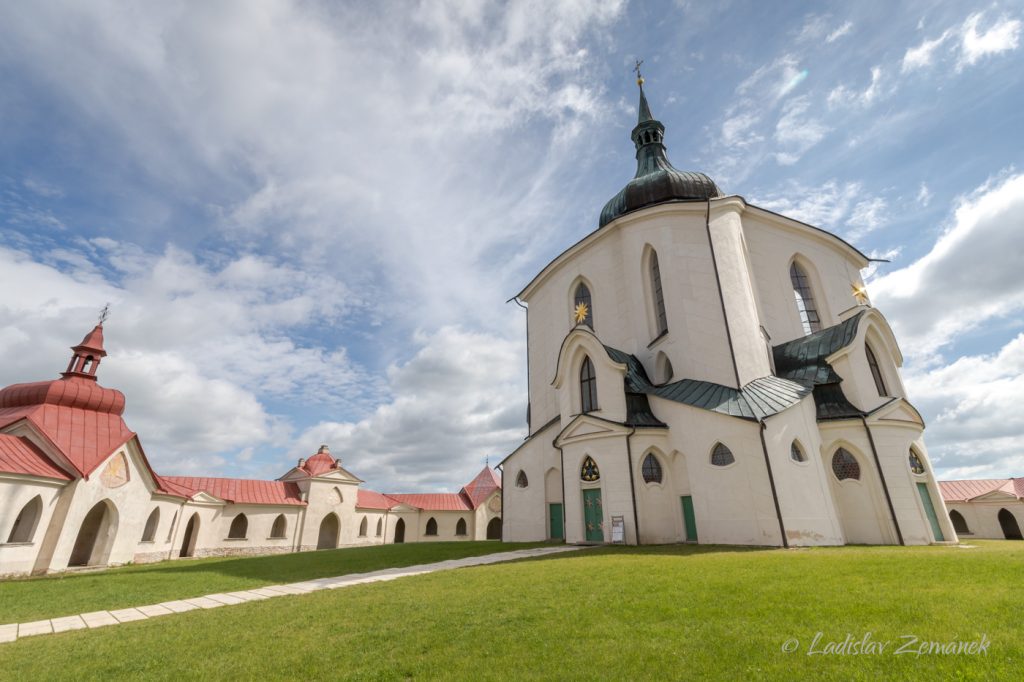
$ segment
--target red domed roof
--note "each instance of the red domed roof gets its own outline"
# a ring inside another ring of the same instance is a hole
[[[75,408],[117,415],[123,414],[125,406],[125,396],[119,390],[102,387],[93,380],[74,376],[56,380],[12,385],[0,390],[0,409],[41,405],[52,405]]]

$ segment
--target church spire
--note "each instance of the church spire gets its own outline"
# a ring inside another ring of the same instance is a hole
[[[652,114],[643,89],[643,85],[645,81],[640,72],[640,67],[644,60],[638,60],[634,69],[637,75],[636,81],[640,91],[640,99],[638,115],[638,125],[646,122],[655,120]]]

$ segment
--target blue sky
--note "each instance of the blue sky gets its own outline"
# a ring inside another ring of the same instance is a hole
[[[834,232],[888,263],[869,272],[869,294],[898,332],[910,397],[927,419],[926,441],[941,477],[1024,475],[1024,166],[1020,111],[1024,108],[1021,2],[798,3],[794,2],[328,3],[283,1],[137,4],[53,1],[0,6],[0,348],[0,385],[55,376],[104,303],[112,304],[101,381],[128,394],[127,419],[161,473],[277,477],[323,441],[371,486],[396,492],[459,488],[489,459],[500,460],[526,433],[524,314],[507,300],[557,253],[595,228],[600,207],[632,176],[636,89],[630,68],[642,57],[649,97],[676,167],[707,171],[727,192]]]

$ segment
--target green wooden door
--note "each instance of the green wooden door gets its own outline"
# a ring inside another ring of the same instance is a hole
[[[550,539],[564,539],[563,526],[562,503],[553,503],[549,504],[550,522]]]
[[[940,527],[932,501],[927,488],[927,484],[918,482],[917,486],[920,495],[936,541],[943,541],[944,537]]]
[[[685,530],[685,540],[691,542],[697,542],[697,530],[693,504],[691,496],[682,496],[681,499]]]
[[[585,527],[585,537],[587,542],[603,542],[603,510],[600,489],[583,490],[584,517]]]

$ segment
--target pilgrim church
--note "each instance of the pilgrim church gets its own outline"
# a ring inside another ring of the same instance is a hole
[[[384,494],[361,487],[362,480],[342,466],[325,445],[275,480],[161,476],[151,468],[138,436],[128,428],[122,416],[126,405],[124,393],[97,384],[97,370],[105,354],[102,321],[76,346],[66,371],[56,380],[13,385],[0,390],[0,576],[46,573],[78,567],[91,567],[189,557],[282,553],[349,546],[408,542],[501,539],[501,483],[489,466],[457,493]]]
[[[628,544],[687,542],[777,546],[940,543],[957,541],[925,448],[922,417],[908,400],[900,375],[901,351],[883,314],[871,305],[860,273],[870,259],[837,235],[727,195],[704,173],[677,170],[667,158],[664,125],[652,115],[638,70],[639,116],[631,135],[638,161],[635,176],[603,207],[597,229],[556,257],[515,297],[527,310],[529,405],[527,439],[500,464],[505,476],[504,537],[511,542],[563,538],[570,543],[622,542]]]

